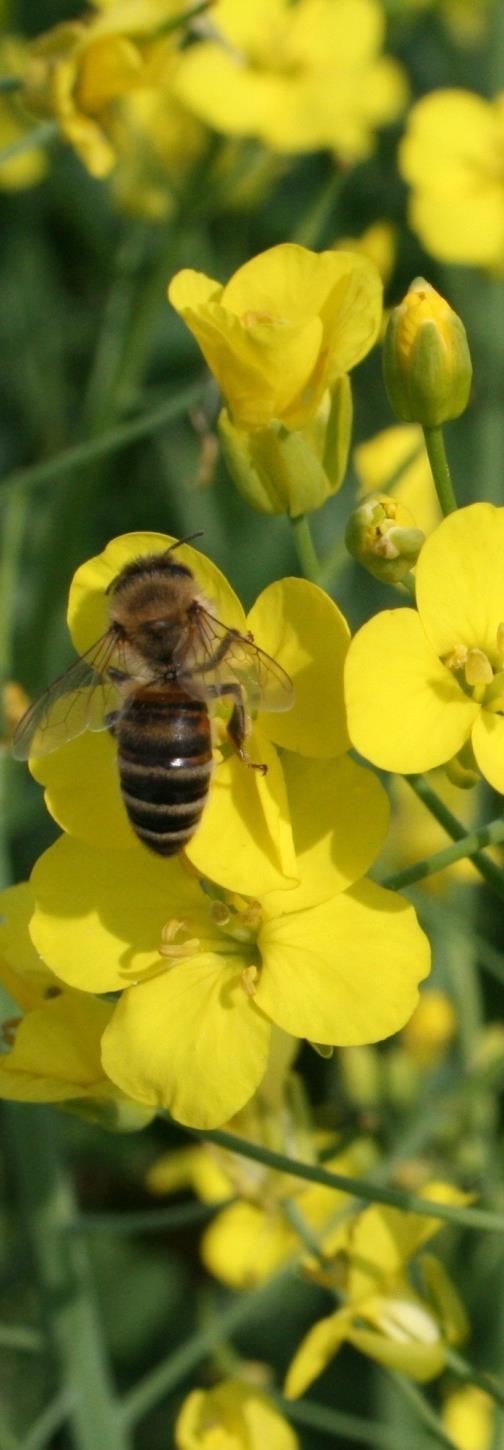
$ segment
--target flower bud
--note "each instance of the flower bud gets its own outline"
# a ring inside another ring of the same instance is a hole
[[[464,325],[445,300],[421,277],[412,284],[403,302],[392,311],[385,336],[383,358],[384,380],[391,407],[401,420],[418,422],[424,427],[436,427],[459,416],[467,407],[472,377],[472,366]]]
[[[424,540],[424,533],[416,527],[412,516],[407,508],[390,495],[369,495],[362,504],[352,512],[347,524],[345,540],[349,553],[375,577],[387,583],[397,583],[404,579],[416,562]]]
[[[223,409],[217,421],[224,458],[235,485],[250,506],[261,512],[273,515],[286,513],[293,518],[316,509],[341,487],[346,467],[351,436],[352,414],[351,384],[348,376],[344,375],[325,394],[314,416],[302,430],[290,431],[279,420],[274,420],[265,428],[251,432],[238,428],[231,420],[227,409]]]

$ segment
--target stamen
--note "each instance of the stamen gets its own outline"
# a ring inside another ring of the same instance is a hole
[[[159,954],[169,959],[178,959],[191,956],[200,950],[200,941],[196,938],[188,938],[184,941],[176,941],[181,934],[188,931],[188,924],[185,920],[172,919],[163,927],[161,935],[161,943],[159,947]]]
[[[491,664],[486,654],[481,650],[477,648],[471,648],[467,653],[464,668],[465,678],[468,685],[472,687],[491,683],[493,676],[493,672]]]
[[[259,974],[257,966],[251,965],[242,970],[240,978],[242,987],[247,997],[252,998],[256,995]]]

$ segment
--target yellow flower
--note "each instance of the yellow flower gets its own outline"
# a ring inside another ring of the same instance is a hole
[[[258,644],[283,665],[295,682],[295,706],[286,714],[259,713],[248,742],[251,758],[268,764],[267,776],[246,767],[233,751],[217,765],[211,784],[208,805],[186,855],[199,872],[226,887],[251,895],[296,882],[297,876],[283,767],[276,746],[317,759],[342,756],[348,745],[342,693],[342,671],[349,638],[348,626],[336,606],[321,590],[303,580],[291,579],[269,586],[258,599],[247,619],[231,586],[212,562],[188,545],[182,545],[176,556],[194,572],[195,578],[224,624],[244,632],[251,630]],[[136,844],[120,793],[113,741],[107,731],[89,732],[34,763],[33,774],[46,785],[46,804],[63,829],[91,843],[123,849]],[[72,639],[81,653],[103,634],[107,621],[106,588],[127,562],[144,554],[166,550],[174,540],[162,534],[134,533],[113,540],[102,554],[82,565],[75,576],[70,593],[68,618]],[[360,856],[361,817],[348,837]],[[370,853],[356,875],[366,870],[376,847],[372,829]],[[326,811],[322,808],[321,830],[330,829]],[[367,774],[365,792],[377,786]]]
[[[299,1253],[300,1240],[285,1211],[285,1201],[294,1199],[307,1226],[324,1242],[324,1230],[334,1224],[335,1216],[352,1201],[346,1194],[315,1184],[308,1184],[211,1144],[167,1154],[154,1164],[147,1178],[148,1187],[157,1194],[165,1194],[190,1185],[204,1202],[215,1203],[237,1195],[241,1201],[225,1206],[213,1219],[201,1238],[201,1255],[207,1270],[230,1287],[240,1290],[256,1286]],[[292,1073],[282,1096],[271,1102],[267,1093],[267,1077],[250,1104],[229,1124],[229,1131],[279,1152],[315,1163],[320,1149],[328,1146],[330,1134],[314,1134],[310,1128],[299,1082]],[[374,1159],[372,1145],[363,1138],[350,1148],[338,1153],[336,1146],[330,1161],[325,1156],[325,1165],[340,1173],[355,1176],[367,1170]]]
[[[435,491],[421,427],[417,424],[399,424],[381,431],[357,447],[353,454],[353,460],[360,486],[359,493],[389,492],[410,511],[417,525],[427,536],[441,520],[441,511]],[[399,471],[400,475],[396,483],[390,482]]]
[[[495,789],[504,793],[504,633],[502,587],[502,554],[504,546],[504,509],[479,502],[452,514],[429,536],[421,552],[416,571],[417,609],[398,609],[380,613],[362,627],[351,644],[346,663],[345,680],[349,730],[355,747],[378,766],[402,773],[423,771],[452,760],[469,741],[479,770]]]
[[[0,168],[0,189],[8,191],[22,189],[38,183],[47,173],[47,158],[43,149],[36,147],[24,151],[19,155],[3,162]],[[31,117],[27,114],[16,92],[14,96],[0,95],[0,149],[6,148],[26,134],[33,126]],[[19,36],[7,35],[0,42],[0,76],[16,76],[22,74],[26,63],[27,48]]]
[[[172,57],[174,42],[169,35],[165,43],[153,48],[148,44],[151,34],[182,11],[172,0],[117,0],[101,7],[98,14],[85,21],[62,22],[32,42],[23,78],[23,96],[28,108],[37,115],[54,117],[58,121],[62,135],[69,141],[91,174],[99,178],[106,176],[114,167],[117,157],[113,131],[115,109],[119,100],[138,86],[163,86],[162,61],[165,49],[168,56]]]
[[[400,150],[400,170],[412,188],[409,212],[410,223],[428,250],[444,261],[482,266],[501,272],[504,266],[504,185],[502,167],[504,139],[504,93],[499,94],[492,102],[464,90],[438,90],[421,99],[410,111],[407,131]]]
[[[180,1121],[200,1128],[224,1123],[248,1101],[266,1073],[273,1023],[291,1035],[327,1045],[380,1040],[403,1025],[415,1007],[417,982],[428,972],[429,946],[408,903],[359,876],[362,861],[369,861],[370,839],[382,839],[385,817],[381,787],[350,761],[308,761],[290,756],[285,768],[300,880],[294,889],[268,891],[255,899],[213,888],[187,872],[180,858],[158,859],[138,844],[127,850],[107,850],[64,836],[38,860],[32,880],[36,903],[30,926],[31,939],[42,958],[63,981],[94,993],[122,992],[102,1041],[104,1071],[129,1096],[149,1106],[164,1105]]]
[[[366,355],[377,338],[381,314],[381,282],[375,266],[361,255],[333,251],[316,254],[291,242],[273,247],[244,264],[225,286],[199,273],[187,269],[177,274],[170,284],[168,297],[194,335],[223,393],[234,425],[252,433],[274,421],[282,422],[288,430],[303,428],[315,415],[328,390]]]
[[[119,206],[133,214],[147,217],[151,221],[163,220],[172,211],[178,189],[187,170],[201,155],[207,143],[206,133],[202,125],[180,102],[174,94],[173,81],[178,64],[178,51],[162,41],[158,46],[163,53],[163,62],[156,72],[156,84],[141,85],[119,100],[110,119],[109,133],[117,158],[111,181],[114,197]],[[153,62],[153,47],[150,53]]]
[[[294,7],[285,0],[254,0],[254,6],[244,6],[241,0],[218,0],[212,9],[210,37],[185,52],[179,74],[178,89],[183,101],[216,130],[235,136],[254,136],[275,151],[293,153],[331,147],[348,163],[360,159],[372,149],[374,129],[396,118],[405,104],[407,92],[403,71],[395,61],[381,54],[384,32],[383,12],[375,0],[299,0]]]
[[[420,1260],[425,1292],[421,1295],[412,1286],[406,1274],[408,1264],[417,1252],[443,1225],[435,1216],[423,1217],[375,1205],[363,1211],[348,1227],[342,1226],[339,1235],[339,1258],[335,1260],[334,1282],[345,1287],[344,1306],[313,1326],[296,1352],[287,1375],[286,1394],[294,1398],[301,1394],[323,1370],[346,1341],[381,1364],[422,1383],[441,1373],[446,1361],[447,1346],[461,1341],[467,1335],[467,1321],[462,1304],[440,1261],[429,1255]],[[433,1182],[422,1188],[422,1195],[437,1201],[456,1204],[466,1202],[468,1197],[447,1183]]]
[[[339,239],[334,245],[336,250],[360,252],[376,265],[385,287],[388,285],[394,269],[397,250],[397,228],[391,223],[385,220],[379,220],[372,224],[358,237],[350,236]]]
[[[211,1390],[193,1390],[184,1401],[175,1426],[175,1444],[178,1450],[267,1450],[298,1450],[299,1442],[296,1434],[266,1395],[238,1380],[227,1380]]]
[[[437,1064],[445,1055],[457,1031],[457,1015],[453,1003],[446,993],[436,988],[431,988],[421,995],[417,1006],[410,1020],[403,1030],[402,1039],[407,1052],[420,1068],[429,1068]]]
[[[3,901],[8,920],[0,924],[0,983],[21,1011],[2,1023],[5,1050],[0,1055],[0,1098],[25,1102],[50,1102],[59,1104],[105,1127],[128,1131],[146,1126],[153,1113],[127,1099],[105,1075],[101,1062],[100,1049],[101,1039],[112,1013],[112,1005],[80,991],[63,987],[41,961],[28,936],[27,926],[33,907],[33,897],[28,884],[8,889],[4,894]]]

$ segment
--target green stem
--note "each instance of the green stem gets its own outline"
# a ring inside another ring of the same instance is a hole
[[[447,1349],[447,1364],[459,1378],[478,1387],[491,1397],[499,1406],[504,1407],[504,1384],[496,1381],[492,1375],[478,1370],[453,1349]]]
[[[502,1232],[504,1228],[504,1213],[462,1205],[454,1205],[427,1199],[404,1188],[385,1186],[380,1183],[348,1176],[330,1171],[320,1165],[305,1163],[220,1129],[200,1130],[181,1126],[171,1119],[172,1126],[200,1140],[212,1142],[229,1151],[301,1179],[345,1192],[359,1201],[382,1203],[411,1213],[425,1215],[473,1229],[494,1232]]]
[[[422,775],[410,775],[403,778],[441,826],[454,841],[459,841],[464,839],[466,835],[466,830],[463,824],[456,818]],[[488,884],[504,901],[504,874],[495,863],[477,851],[472,856],[472,861],[475,867]]]
[[[19,1446],[17,1450],[44,1450],[57,1432],[68,1419],[71,1414],[73,1407],[74,1397],[68,1389],[64,1389],[60,1394],[56,1395],[41,1413]]]
[[[73,1398],[68,1416],[74,1450],[130,1450],[130,1441],[121,1424],[120,1408],[113,1389],[99,1320],[94,1300],[91,1270],[86,1247],[82,1239],[68,1233],[68,1225],[75,1220],[76,1208],[72,1187],[61,1161],[58,1139],[59,1124],[56,1115],[40,1107],[11,1107],[6,1108],[11,1148],[29,1240],[59,1364],[61,1382]]]
[[[443,434],[441,427],[423,429],[424,437],[434,482],[442,511],[445,516],[457,509],[457,505],[446,453]]]
[[[441,927],[465,939],[470,932],[482,968],[497,981],[500,986],[504,988],[504,962],[500,951],[490,943],[476,931],[471,923],[453,909],[447,908],[444,903],[434,900],[431,896],[427,899],[426,893],[418,893],[416,901],[413,893],[413,898],[418,908],[434,923],[439,922]]]
[[[51,120],[43,122],[12,142],[0,151],[0,166],[14,158],[25,153],[47,145],[58,135],[58,125],[56,121]]]
[[[32,1326],[11,1324],[0,1325],[0,1349],[7,1349],[15,1351],[33,1353],[40,1353],[44,1345],[43,1337],[38,1329]]]
[[[128,1235],[134,1233],[168,1232],[204,1222],[215,1213],[231,1206],[236,1200],[231,1197],[215,1203],[201,1202],[194,1202],[166,1207],[120,1213],[107,1212],[79,1215],[67,1225],[67,1231],[72,1234],[93,1234],[102,1232],[117,1235]],[[0,1345],[2,1343],[0,1327]]]
[[[400,890],[441,871],[466,857],[472,858],[480,849],[490,845],[497,844],[504,840],[504,821],[502,816],[487,825],[467,834],[456,843],[406,868],[383,879],[380,884],[391,890]]]
[[[23,469],[18,470],[6,477],[0,487],[0,499],[15,490],[36,488],[109,454],[120,451],[131,443],[160,431],[165,425],[194,405],[200,398],[206,384],[206,379],[201,379],[196,383],[186,386],[165,402],[130,422],[111,428],[99,436],[62,451],[53,458]]]
[[[340,194],[344,177],[344,172],[335,168],[293,231],[291,240],[307,248],[313,248],[319,245]]]
[[[454,1443],[444,1428],[438,1416],[435,1411],[415,1384],[399,1373],[393,1373],[392,1378],[397,1388],[415,1411],[420,1421],[431,1431],[437,1442],[445,1446],[450,1450],[455,1450]]]
[[[356,1441],[361,1445],[369,1446],[373,1450],[406,1450],[404,1436],[400,1431],[395,1432],[388,1426],[319,1404],[312,1401],[296,1401],[288,1400],[273,1391],[272,1396],[279,1410],[294,1424],[343,1441]],[[420,1438],[408,1437],[407,1450],[427,1450],[425,1436]]]
[[[0,77],[0,93],[7,93],[14,92],[20,89],[23,84],[23,78],[20,76],[11,76],[9,75]]]
[[[291,519],[294,541],[295,546],[302,574],[307,579],[313,582],[318,582],[320,565],[311,534],[309,522],[305,515],[301,515]]]
[[[128,1427],[136,1425],[159,1401],[167,1395],[197,1367],[211,1352],[214,1346],[239,1329],[256,1314],[267,1315],[270,1302],[278,1295],[279,1287],[286,1282],[292,1270],[288,1268],[282,1270],[256,1289],[235,1299],[228,1308],[174,1351],[170,1356],[152,1370],[128,1393],[123,1401],[123,1420]]]

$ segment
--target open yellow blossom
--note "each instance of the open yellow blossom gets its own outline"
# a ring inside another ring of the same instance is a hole
[[[336,606],[315,584],[288,578],[265,589],[247,618],[231,586],[213,563],[188,544],[178,550],[180,561],[190,568],[218,618],[229,627],[252,632],[258,645],[282,664],[295,683],[295,706],[285,714],[259,713],[247,743],[251,759],[268,764],[267,775],[246,767],[232,750],[216,765],[205,813],[186,854],[198,871],[228,888],[251,895],[294,883],[298,878],[287,799],[286,771],[275,746],[317,759],[343,756],[348,744],[343,703],[342,671],[349,638],[348,626]],[[115,760],[116,748],[107,730],[97,733],[91,731],[35,762],[34,775],[45,784],[47,806],[61,827],[90,843],[122,849],[136,845],[121,797]],[[175,540],[162,534],[134,533],[113,540],[102,554],[84,564],[76,573],[70,592],[68,619],[73,641],[81,654],[101,636],[107,624],[107,587],[127,562],[144,554],[165,551]],[[363,824],[368,790],[372,817],[377,784],[367,772],[356,780],[355,791],[362,791],[362,814],[350,808],[351,825],[346,837],[362,861],[358,837],[370,832]],[[372,825],[366,862],[352,878],[366,870],[375,848],[376,838]],[[332,830],[326,806],[321,806],[320,832]],[[336,771],[326,802],[338,788],[336,763],[328,768],[327,780]],[[341,771],[356,770],[350,762],[341,761]]]
[[[180,858],[158,859],[137,843],[129,850],[105,850],[65,835],[38,860],[32,879],[35,903],[29,935],[41,957],[63,981],[93,993],[121,992],[102,1042],[104,1071],[127,1094],[143,1104],[166,1106],[177,1120],[200,1128],[224,1123],[249,1100],[265,1075],[274,1023],[293,1036],[328,1045],[379,1040],[402,1026],[416,1005],[418,981],[429,971],[429,948],[411,907],[402,898],[352,874],[370,848],[362,827],[347,844],[345,826],[334,827],[336,799],[344,823],[359,815],[358,795],[363,783],[345,772],[352,762],[307,762],[294,756],[289,771],[289,801],[300,879],[298,887],[258,894],[257,900],[213,888],[187,872]],[[381,834],[382,806],[366,796],[364,816],[375,837]],[[313,832],[312,798],[324,805],[322,835]]]
[[[504,792],[504,630],[502,587],[502,556],[504,545],[504,509],[477,502],[446,517],[425,542],[416,569],[417,609],[398,609],[381,612],[362,627],[351,644],[346,663],[345,680],[349,730],[354,745],[365,756],[382,768],[403,773],[423,771],[450,761],[469,743],[480,772],[497,791]]]
[[[429,252],[444,261],[481,266],[502,272],[504,265],[504,184],[502,166],[504,138],[504,93],[490,101],[468,90],[436,90],[420,100],[410,111],[407,131],[400,150],[400,170],[412,189],[408,218]]]
[[[300,430],[313,419],[327,391],[366,355],[377,338],[381,316],[382,287],[377,269],[364,255],[332,251],[316,254],[292,242],[272,247],[244,264],[225,285],[189,269],[178,272],[169,285],[169,299],[194,335],[223,393],[233,424],[252,433],[274,421],[282,422],[288,430]]]
[[[359,159],[370,152],[375,128],[397,118],[405,103],[408,89],[399,63],[381,54],[384,35],[383,11],[375,0],[300,0],[293,6],[286,0],[254,0],[254,5],[243,5],[242,0],[217,0],[212,12],[208,38],[186,50],[179,73],[178,90],[184,102],[217,131],[236,136],[255,137],[277,152],[296,153],[331,147],[348,163]]]
[[[126,1098],[106,1076],[101,1063],[100,1046],[102,1036],[112,1014],[112,1005],[80,991],[64,987],[44,965],[29,938],[27,925],[33,906],[32,892],[27,884],[8,889],[2,901],[7,918],[0,926],[0,983],[20,1010],[2,1023],[3,1050],[0,1054],[0,1098],[16,1101],[59,1104],[105,1127],[129,1131],[144,1127],[150,1120],[152,1112]]]
[[[72,145],[91,174],[99,178],[106,176],[114,167],[117,157],[113,134],[114,108],[119,100],[137,87],[163,85],[162,63],[163,47],[150,46],[149,37],[174,17],[174,0],[159,0],[139,5],[137,0],[117,0],[101,9],[98,14],[83,21],[65,21],[35,39],[31,44],[28,62],[23,74],[23,97],[29,110],[38,116],[55,118],[65,139]],[[174,43],[169,35],[164,44],[170,57]]]
[[[420,1261],[425,1293],[418,1293],[407,1278],[407,1266],[418,1251],[443,1225],[439,1219],[408,1214],[401,1210],[374,1205],[361,1213],[348,1227],[342,1226],[339,1232],[338,1256],[334,1263],[333,1283],[344,1290],[345,1300],[343,1306],[313,1326],[296,1352],[287,1374],[286,1395],[294,1398],[301,1394],[323,1370],[346,1341],[384,1366],[421,1382],[436,1377],[445,1366],[447,1348],[467,1335],[467,1319],[457,1293],[441,1262],[429,1254]],[[467,1202],[467,1196],[445,1182],[432,1182],[422,1189],[423,1197],[454,1204]],[[321,1277],[330,1283],[330,1271]]]
[[[299,1444],[297,1435],[267,1396],[254,1387],[238,1380],[228,1380],[209,1390],[197,1389],[192,1391],[183,1403],[175,1427],[175,1450],[267,1450],[298,1450]]]

